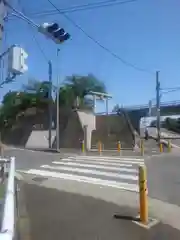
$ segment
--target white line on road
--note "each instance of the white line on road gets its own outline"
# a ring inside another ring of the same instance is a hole
[[[119,163],[123,162],[130,163],[140,163],[144,162],[144,159],[133,159],[119,158],[118,160],[114,160],[110,158],[109,159],[97,158],[99,157],[93,158],[79,157],[73,158],[75,157],[67,157],[69,158],[64,158],[61,160],[67,160],[71,159],[70,160],[78,161],[80,160],[96,162],[94,161],[98,162],[101,161],[105,163],[105,162],[114,163]]]
[[[66,158],[68,159],[60,159],[60,162],[67,163],[69,162],[80,163],[101,165],[112,166],[122,166],[123,164],[126,165],[144,165],[144,161],[142,162],[143,161],[138,161],[134,162],[133,160],[133,162],[129,161],[128,162],[126,161],[119,161],[118,163],[114,163],[110,161],[104,161],[84,160],[86,159],[82,160],[83,159],[79,160],[72,159]]]
[[[119,156],[121,157],[105,156],[91,156],[81,155],[77,155],[75,156],[71,156],[68,158],[82,159],[86,159],[97,160],[97,159],[105,161],[110,161],[108,160],[115,162],[119,162],[119,160],[122,160],[120,159],[124,160],[129,161],[127,160],[134,161],[144,161],[144,159],[142,158],[133,158],[125,157]]]
[[[98,178],[94,178],[83,176],[77,176],[69,174],[57,173],[58,172],[44,171],[35,169],[31,169],[27,171],[18,170],[20,171],[17,171],[23,173],[27,174],[38,175],[46,177],[50,177],[57,178],[74,181],[87,183],[92,184],[99,185],[107,187],[111,187],[130,191],[137,192],[139,191],[138,188],[137,184],[119,183],[121,182],[103,180]]]
[[[98,175],[110,177],[114,177],[122,179],[134,180],[137,181],[138,179],[138,177],[133,175],[120,174],[116,173],[103,172],[101,171],[86,169],[77,168],[63,167],[55,167],[48,165],[42,165],[41,168],[51,169],[52,170],[56,170],[61,171],[59,170],[66,171],[70,171],[78,173],[90,174],[94,175]],[[122,169],[118,172],[126,172],[133,173],[137,173],[137,170],[133,169]]]
[[[85,164],[74,162],[59,162],[55,161],[51,163],[60,165],[69,166],[76,166],[90,168],[103,169],[114,170],[118,170],[116,171],[120,170],[120,167],[131,167],[134,165],[130,164],[119,164],[118,167],[108,166],[99,165],[97,161],[97,164],[96,165],[94,164]]]

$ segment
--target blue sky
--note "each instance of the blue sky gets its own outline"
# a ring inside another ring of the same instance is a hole
[[[180,86],[180,13],[179,15],[180,3],[178,0],[138,0],[136,2],[104,8],[71,13],[67,14],[76,22],[103,45],[127,61],[139,67],[153,71],[160,70],[160,80],[163,88]],[[111,108],[116,103],[127,105],[146,104],[151,99],[155,97],[155,75],[138,71],[132,68],[128,67],[95,44],[69,22],[62,15],[54,15],[32,19],[39,24],[46,22],[57,22],[71,34],[71,40],[59,46],[36,31],[31,29],[26,23],[20,20],[10,20],[6,25],[6,40],[3,47],[16,43],[21,45],[29,54],[28,61],[29,71],[23,76],[17,78],[16,82],[6,85],[1,91],[1,98],[9,90],[18,89],[31,77],[42,80],[47,80],[48,76],[47,63],[38,48],[32,36],[32,32],[35,34],[37,39],[47,56],[53,63],[53,80],[56,85],[57,73],[57,66],[59,65],[60,78],[62,82],[66,75],[78,74],[82,75],[92,73],[106,84],[108,92],[113,95],[113,99],[110,104]],[[36,0],[36,5],[33,1],[15,0],[11,2],[17,7],[19,1],[28,15],[33,12],[54,9],[46,0]],[[57,7],[62,8],[92,2],[96,2],[100,0],[51,0]],[[179,100],[179,92],[170,94],[163,95],[162,101]],[[59,61],[57,65],[56,52],[57,46],[61,49]]]

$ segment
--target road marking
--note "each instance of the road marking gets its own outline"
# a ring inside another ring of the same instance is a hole
[[[68,180],[74,181],[87,183],[104,186],[116,188],[130,191],[137,192],[139,191],[138,188],[137,184],[121,183],[120,182],[103,180],[102,179],[89,177],[83,176],[77,176],[70,174],[66,174],[42,170],[33,169],[29,169],[31,170],[25,171],[19,170],[18,172],[24,173],[27,174],[38,175],[48,177],[58,178]]]
[[[120,170],[120,167],[132,167],[132,164],[119,164],[119,166],[117,167],[107,166],[99,165],[97,161],[97,165],[91,164],[85,164],[73,162],[59,162],[55,161],[51,163],[59,165],[72,166],[76,166],[90,168],[102,169],[115,170]]]
[[[88,159],[95,160],[99,159],[104,161],[108,161],[110,160],[116,162],[116,159],[118,163],[121,159],[128,161],[129,159],[130,161],[134,160],[141,161],[145,159],[141,158],[137,158],[135,157],[133,158],[132,156],[132,158],[120,156],[119,157],[107,156],[90,156],[82,155],[84,156],[80,155],[75,155],[77,156],[70,156],[69,158],[84,159]]]
[[[84,169],[78,168],[62,167],[55,167],[48,165],[42,165],[41,168],[44,168],[54,170],[70,171],[78,173],[90,174],[95,175],[100,175],[110,177],[112,177],[129,180],[138,180],[138,176],[129,175],[114,173],[108,172],[104,172],[96,170]],[[137,173],[137,170],[135,169],[124,169],[126,168],[122,169],[121,168],[120,172],[124,172]]]
[[[98,162],[100,161],[104,162],[117,163],[126,162],[126,163],[130,162],[128,163],[133,163],[135,162],[140,163],[144,162],[144,161],[143,157],[142,159],[130,158],[122,158],[124,157],[119,158],[116,160],[112,159],[114,158],[109,157],[108,159],[96,157],[89,157],[89,155],[87,159],[87,156],[82,157],[82,156],[78,157],[73,157],[63,158],[63,160],[67,160],[71,159],[70,160],[74,159],[76,161],[82,160],[87,161],[94,161]]]
[[[99,164],[117,166],[123,163],[128,164],[137,164],[135,165],[139,164],[142,165],[140,164],[144,164],[144,158],[143,161],[129,161],[131,160],[126,161],[122,160],[116,161],[115,162],[110,160],[106,160],[104,161],[96,159],[97,161],[89,159],[90,160],[82,159],[78,159],[68,158],[64,158],[59,160],[62,162],[80,162],[84,163],[84,162],[92,164]]]

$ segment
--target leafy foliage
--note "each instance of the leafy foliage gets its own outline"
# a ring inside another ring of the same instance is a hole
[[[171,131],[173,131],[179,133],[180,133],[180,118],[176,119],[174,119],[167,117],[169,118],[166,118],[164,123],[164,127]]]
[[[47,109],[48,105],[50,101],[54,104],[53,98],[49,99],[49,92],[50,88],[54,91],[55,87],[50,85],[50,83],[46,81],[41,82],[35,79],[30,79],[26,85],[23,85],[23,90],[19,92],[15,91],[9,92],[5,95],[3,99],[2,104],[0,111],[0,127],[1,129],[5,127],[10,129],[17,119],[18,115],[30,108],[35,107],[38,109]],[[86,98],[90,91],[101,92],[106,92],[104,84],[92,75],[90,74],[86,76],[81,76],[75,75],[66,77],[64,83],[60,89],[59,98],[60,107],[70,108],[74,107],[90,109],[92,108],[92,99]]]

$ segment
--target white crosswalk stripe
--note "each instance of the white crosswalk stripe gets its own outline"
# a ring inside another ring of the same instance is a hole
[[[86,156],[80,155],[82,156],[74,156],[63,158],[58,161],[57,160],[48,165],[41,165],[39,169],[30,169],[26,171],[20,171],[29,174],[37,175],[47,177],[57,178],[72,181],[81,182],[103,186],[107,186],[137,192],[138,190],[138,165],[144,165],[144,159],[140,158],[130,157],[120,157]]]

